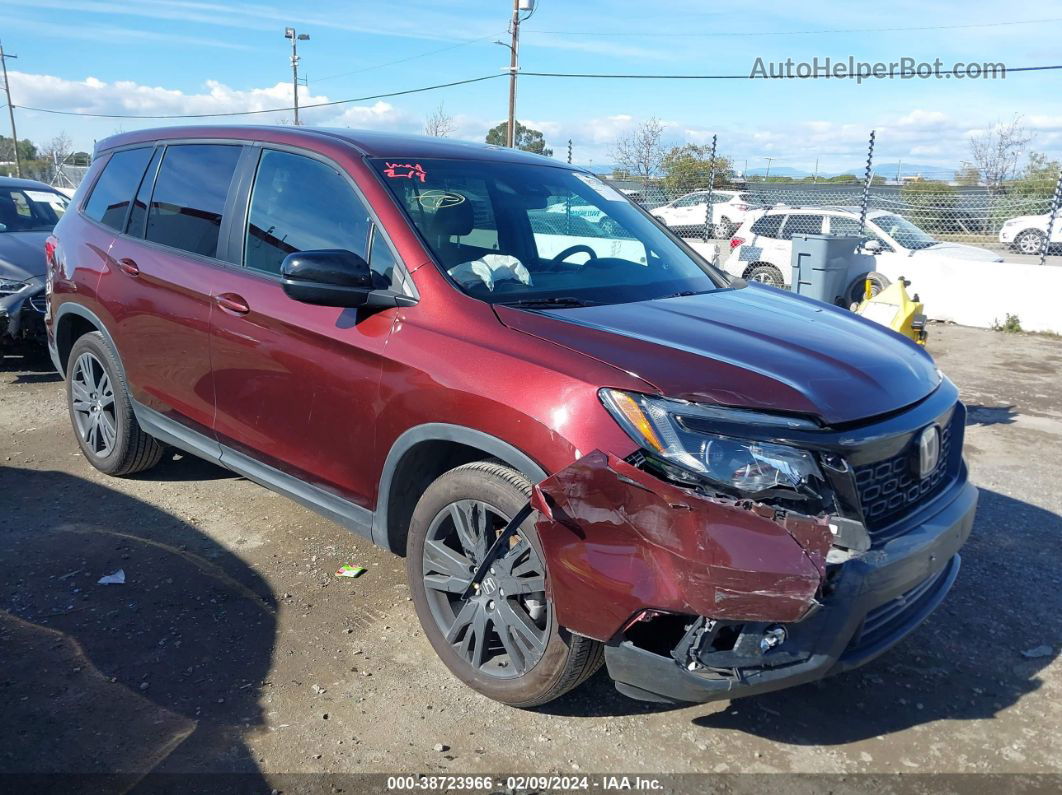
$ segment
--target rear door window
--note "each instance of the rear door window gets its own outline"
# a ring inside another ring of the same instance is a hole
[[[343,249],[375,262],[370,266],[389,276],[394,265],[393,259],[388,262],[383,239],[370,258],[368,250],[371,223],[369,212],[346,178],[333,166],[313,158],[287,152],[266,149],[262,152],[250,202],[248,226],[246,230],[244,263],[248,268],[278,275],[283,259],[289,254],[308,250]]]
[[[150,241],[203,256],[215,257],[223,213],[230,185],[241,151],[241,146],[218,144],[182,144],[166,147],[148,210],[145,238]]]
[[[115,230],[120,231],[124,228],[126,214],[147,165],[152,155],[152,146],[115,152],[107,162],[86,203],[84,212],[86,216]]]
[[[801,234],[821,234],[823,230],[823,226],[824,216],[816,214],[793,214],[788,217],[782,232],[782,239],[787,240],[791,240],[794,235]]]
[[[752,234],[770,238],[780,238],[779,234],[782,223],[785,218],[784,214],[776,214],[772,215],[765,215],[758,219],[752,224],[751,228]]]

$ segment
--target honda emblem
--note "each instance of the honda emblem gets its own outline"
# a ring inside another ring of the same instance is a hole
[[[940,451],[940,430],[938,426],[932,425],[923,430],[918,438],[918,473],[920,478],[924,479],[933,473],[939,463]]]

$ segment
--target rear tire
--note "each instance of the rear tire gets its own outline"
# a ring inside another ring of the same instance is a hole
[[[758,264],[749,268],[745,273],[744,278],[748,281],[754,281],[780,288],[785,288],[784,277],[778,268],[769,264]]]
[[[156,465],[162,457],[164,447],[141,429],[134,415],[125,380],[117,355],[99,332],[92,332],[78,338],[71,349],[67,362],[66,387],[69,413],[76,438],[83,454],[94,467],[109,475],[126,476],[146,470]]]
[[[497,558],[498,577],[488,593],[487,578],[468,600],[461,597],[472,571],[504,525],[524,507],[531,496],[530,482],[516,471],[495,462],[481,461],[460,466],[439,477],[423,494],[414,510],[407,539],[407,571],[414,605],[425,634],[444,664],[463,682],[483,695],[514,707],[527,708],[550,702],[587,680],[603,663],[603,646],[599,642],[570,633],[557,624],[552,601],[541,592],[500,596],[519,571],[545,588],[548,574],[532,516],[520,527],[510,550]],[[466,517],[470,532],[461,533],[457,519]]]

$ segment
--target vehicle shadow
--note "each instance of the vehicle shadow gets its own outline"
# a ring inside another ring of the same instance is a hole
[[[27,356],[19,355],[4,355],[0,352],[0,374],[12,373],[15,377],[9,382],[17,384],[46,383],[58,382],[62,380],[60,375],[56,371],[47,353],[42,351]]]
[[[1051,643],[1055,637],[1044,630],[1056,624],[1062,601],[1051,567],[1029,566],[1030,550],[1055,548],[1062,533],[1062,517],[1032,505],[989,490],[982,490],[973,535],[962,551],[963,565],[951,594],[926,623],[893,649],[861,669],[802,687],[730,702],[725,709],[693,719],[695,725],[708,729],[737,731],[792,745],[837,745],[879,736],[942,720],[958,721],[990,718],[1042,686],[1037,674],[1053,661],[1059,649],[1041,650],[1043,656],[1025,657],[1022,653]]]
[[[7,496],[0,544],[0,646],[0,769],[14,775],[99,774],[114,777],[115,791],[125,791],[150,774],[198,772],[238,773],[249,788],[269,791],[243,738],[262,724],[259,691],[272,662],[277,604],[269,586],[242,560],[184,521],[137,499],[67,473],[0,467],[0,492]],[[123,570],[125,584],[101,585],[99,578]]]
[[[159,464],[152,468],[147,472],[132,476],[128,479],[156,482],[189,482],[228,479],[240,479],[241,476],[219,465],[193,455],[174,450],[167,450]]]

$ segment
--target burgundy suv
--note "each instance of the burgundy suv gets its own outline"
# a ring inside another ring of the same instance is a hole
[[[861,665],[908,635],[943,599],[956,577],[977,501],[961,458],[965,412],[955,389],[918,345],[849,312],[720,273],[611,187],[588,173],[537,155],[445,140],[351,131],[268,127],[185,127],[120,134],[100,143],[89,175],[47,244],[50,350],[66,384],[75,436],[88,461],[107,474],[126,475],[152,467],[170,446],[212,460],[287,496],[406,558],[414,602],[427,636],[447,667],[477,691],[514,706],[541,705],[580,683],[604,662],[621,692],[640,699],[701,702],[774,690]]]

